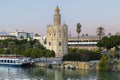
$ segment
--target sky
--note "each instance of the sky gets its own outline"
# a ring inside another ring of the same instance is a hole
[[[106,35],[109,33],[115,34],[118,32],[120,32],[120,0],[0,0],[0,31],[13,32],[17,30],[21,30],[27,32],[37,33],[44,36],[46,33],[46,25],[51,24],[53,24],[53,14],[54,16],[56,6],[58,5],[60,9],[60,11],[62,23],[66,23],[68,26],[68,30],[70,34],[70,31],[72,36],[77,36],[76,27],[77,23],[79,23],[82,25],[81,30],[82,30],[80,34],[80,35],[85,34],[92,35],[96,35],[96,29],[101,26],[104,27]]]

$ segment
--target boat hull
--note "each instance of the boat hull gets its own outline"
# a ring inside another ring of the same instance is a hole
[[[19,67],[23,65],[19,64],[0,64],[0,66],[16,66],[17,67],[18,66]]]

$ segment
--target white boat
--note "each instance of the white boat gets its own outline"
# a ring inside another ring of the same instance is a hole
[[[26,57],[17,55],[0,55],[0,65],[13,66],[20,66],[29,65],[33,64],[34,60],[33,62],[30,57]]]

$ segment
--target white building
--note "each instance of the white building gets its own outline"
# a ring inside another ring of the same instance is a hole
[[[23,32],[25,31],[18,31],[18,30],[14,32],[10,32],[10,34],[16,36],[18,40],[29,39],[33,39],[34,36],[33,33]]]
[[[34,39],[39,40],[40,43],[45,47],[47,47],[45,45],[46,37],[44,35],[44,37],[37,34],[37,35],[34,36]]]
[[[10,34],[4,31],[2,32],[0,32],[0,40],[9,39],[16,39],[16,36]]]
[[[86,49],[91,50],[98,49],[97,44],[99,40],[99,37],[97,36],[80,36],[78,41],[78,37],[69,37],[68,40],[68,44],[69,48],[75,48]]]

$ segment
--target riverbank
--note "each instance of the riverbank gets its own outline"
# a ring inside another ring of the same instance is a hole
[[[87,62],[73,61],[64,61],[60,63],[56,63],[52,62],[54,63],[50,62],[52,63],[44,62],[35,62],[34,65],[37,66],[44,67],[48,67],[52,66],[54,68],[58,67],[59,68],[74,68],[85,69],[96,70],[98,65],[99,61],[91,61]]]
[[[50,63],[46,62],[35,62],[34,66],[42,67],[55,68],[66,68],[71,69],[69,68],[73,69],[77,69],[76,68],[80,69],[89,70],[98,70],[99,68],[98,63],[99,65],[99,61],[97,60],[95,61],[82,62],[78,61],[64,61],[60,63],[55,63],[54,61]],[[114,66],[113,64],[113,71],[120,71],[120,60],[117,60],[117,64],[116,62]]]

